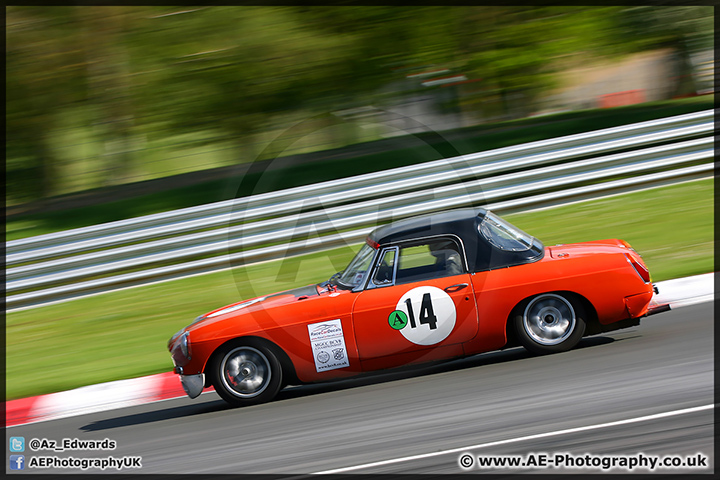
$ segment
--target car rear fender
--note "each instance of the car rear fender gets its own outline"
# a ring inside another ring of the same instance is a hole
[[[531,295],[525,298],[514,307],[506,320],[506,336],[507,340],[506,345],[502,348],[508,348],[520,345],[513,327],[513,318],[517,315],[521,315],[529,301],[534,297],[543,293],[550,293],[564,296],[574,302],[580,302],[585,312],[587,318],[582,319],[586,321],[586,331],[584,337],[591,333],[597,329],[599,324],[597,312],[591,302],[583,295],[570,291],[563,290],[559,291],[543,292]]]

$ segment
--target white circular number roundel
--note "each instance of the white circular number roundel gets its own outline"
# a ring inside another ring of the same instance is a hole
[[[452,298],[445,292],[439,288],[431,286],[421,286],[408,291],[401,297],[395,309],[404,312],[407,316],[407,323],[399,332],[410,342],[420,345],[434,345],[446,339],[454,328],[456,321],[456,309]]]

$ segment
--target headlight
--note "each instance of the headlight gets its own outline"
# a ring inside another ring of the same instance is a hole
[[[167,348],[171,351],[174,345],[176,340],[184,331],[186,327],[185,327],[180,330],[174,334],[172,336],[168,341]]]
[[[175,366],[184,366],[191,360],[191,353],[189,337],[189,332],[184,332],[175,341],[171,347],[171,356]]]
[[[189,360],[190,360],[189,346],[189,332],[185,332],[180,338],[179,341],[180,347],[183,355]]]

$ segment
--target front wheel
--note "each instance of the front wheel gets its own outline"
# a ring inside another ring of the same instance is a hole
[[[567,351],[577,345],[585,332],[585,313],[581,303],[568,295],[546,293],[535,296],[517,307],[514,313],[514,324],[520,343],[529,351],[536,354],[554,353]]]
[[[211,382],[220,396],[231,405],[238,406],[252,405],[268,401],[275,397],[282,385],[282,369],[279,361],[271,349],[259,344],[234,342],[224,347],[215,355],[209,371]]]

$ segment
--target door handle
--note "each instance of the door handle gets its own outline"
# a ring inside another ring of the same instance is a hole
[[[457,284],[449,286],[444,289],[445,292],[452,293],[460,290],[469,286],[467,283],[460,283],[462,284]]]

